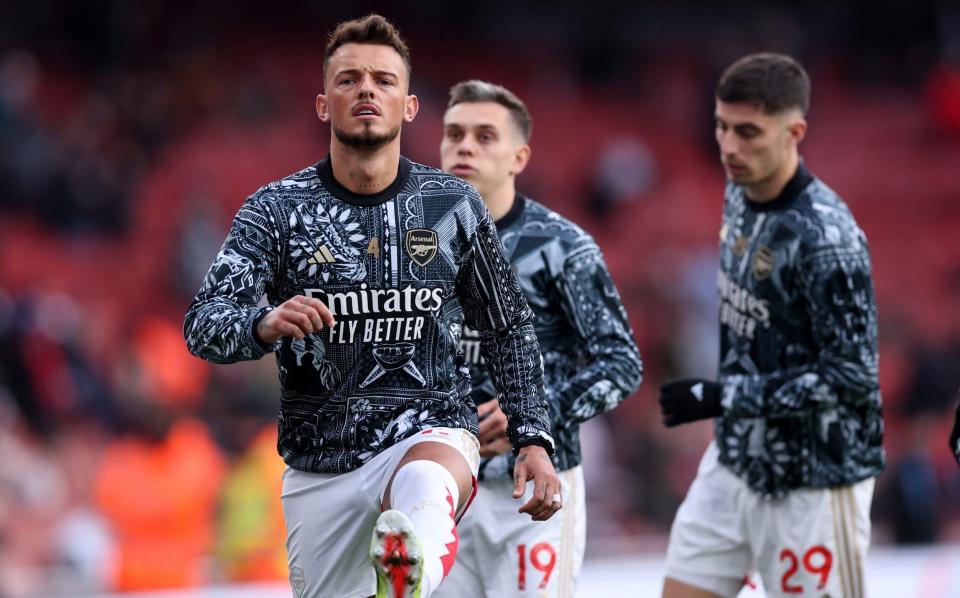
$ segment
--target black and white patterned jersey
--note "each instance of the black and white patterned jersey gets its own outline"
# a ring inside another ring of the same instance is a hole
[[[759,204],[746,198],[743,186],[727,184],[720,240],[721,264],[719,274],[721,345],[719,373],[723,414],[715,423],[721,462],[761,495],[775,498],[797,488],[820,488],[847,485],[878,474],[883,468],[881,401],[878,380],[877,318],[867,240],[843,200],[802,165],[777,199]]]
[[[553,457],[555,467],[559,472],[581,463],[579,425],[593,417],[614,408],[640,386],[643,365],[624,308],[599,248],[590,236],[575,224],[532,199],[517,195],[510,212],[496,222],[498,234],[529,304],[536,315],[534,324],[544,362],[544,380],[556,447]],[[477,333],[467,328],[461,343],[463,354],[470,365],[474,400],[478,404],[495,398],[497,392],[482,358]],[[515,457],[509,453],[482,461],[480,479],[510,477]]]
[[[185,317],[184,332],[191,353],[220,364],[256,358],[275,350],[282,389],[279,422],[279,452],[290,467],[310,472],[341,473],[356,469],[376,454],[423,429],[440,426],[478,430],[475,407],[469,399],[470,375],[458,351],[464,321],[481,333],[481,350],[491,369],[509,424],[509,436],[515,446],[539,444],[551,450],[550,421],[543,395],[541,357],[532,324],[533,315],[502,252],[493,222],[477,192],[463,181],[444,172],[401,159],[397,180],[377,195],[356,195],[336,182],[328,159],[262,188],[247,199],[233,221],[232,228]],[[254,324],[271,307],[256,306],[264,294],[273,306],[299,294],[320,298],[333,312],[337,324],[301,340],[286,337],[266,348],[253,336]]]

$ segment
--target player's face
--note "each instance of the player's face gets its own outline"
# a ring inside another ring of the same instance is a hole
[[[512,177],[521,172],[526,165],[530,149],[513,123],[507,108],[496,102],[463,102],[449,108],[444,117],[444,135],[440,146],[442,169],[466,180],[475,186],[482,196],[493,190],[500,188]]]
[[[720,158],[728,178],[738,184],[748,185],[760,183],[774,177],[788,162],[806,128],[799,110],[790,110],[775,114],[765,113],[761,107],[750,103],[727,103],[717,99],[715,110],[716,127],[715,133],[720,152]]]
[[[418,110],[417,96],[408,95],[409,74],[401,56],[391,46],[349,43],[339,47],[330,58],[325,78],[326,93],[317,96],[317,112],[321,121],[329,121],[334,135],[342,144],[360,149],[375,150],[398,138],[402,122],[412,122]]]

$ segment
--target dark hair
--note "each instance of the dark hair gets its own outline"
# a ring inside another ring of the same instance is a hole
[[[460,103],[479,102],[492,102],[504,106],[508,111],[524,142],[529,142],[532,134],[532,118],[524,102],[512,92],[502,86],[479,80],[470,80],[457,83],[450,90],[448,109]]]
[[[805,115],[809,107],[810,89],[810,81],[804,68],[792,57],[777,53],[756,53],[741,58],[728,67],[721,77],[716,88],[716,98],[723,102],[734,103],[748,103],[760,106],[769,115],[793,108],[799,108]]]
[[[326,47],[323,66],[324,74],[331,58],[337,49],[346,44],[351,43],[391,46],[402,58],[409,74],[411,70],[411,59],[409,49],[396,27],[381,15],[371,14],[364,17],[340,23],[332,33]]]

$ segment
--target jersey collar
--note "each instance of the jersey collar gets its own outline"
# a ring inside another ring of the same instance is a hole
[[[744,198],[748,206],[754,211],[761,212],[781,210],[789,206],[806,188],[815,179],[801,160],[798,165],[796,172],[787,183],[776,198],[769,201],[757,202],[750,199],[744,194]]]
[[[325,187],[334,197],[352,205],[368,207],[379,205],[395,197],[405,184],[410,174],[412,166],[409,160],[402,156],[400,158],[398,172],[394,181],[386,188],[378,193],[368,194],[361,194],[351,191],[339,183],[334,176],[329,155],[316,164],[317,175]]]
[[[526,204],[526,198],[518,192],[515,197],[510,209],[506,214],[495,222],[496,227],[498,232],[505,230],[515,223],[521,216]]]

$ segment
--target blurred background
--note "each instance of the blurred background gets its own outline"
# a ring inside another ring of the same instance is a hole
[[[713,139],[712,90],[721,69],[743,54],[763,50],[785,51],[804,61],[814,83],[809,133],[801,148],[808,166],[846,199],[870,240],[880,314],[881,374],[889,465],[878,481],[873,510],[875,546],[938,545],[960,541],[960,471],[945,447],[960,374],[960,8],[954,1],[821,2],[778,8],[752,3],[645,3],[506,1],[449,5],[416,0],[401,5],[341,2],[274,2],[246,8],[225,0],[196,3],[177,0],[37,0],[0,3],[0,596],[17,598],[286,579],[275,424],[279,388],[274,360],[215,367],[187,354],[181,333],[183,315],[243,199],[260,186],[319,160],[327,153],[329,132],[314,116],[326,36],[339,22],[377,9],[397,24],[413,49],[413,85],[423,110],[403,134],[405,155],[436,166],[447,88],[461,79],[482,78],[508,86],[526,100],[534,117],[533,160],[518,188],[585,226],[599,241],[623,297],[644,359],[646,380],[636,396],[584,429],[589,508],[588,558],[663,553],[669,526],[713,431],[709,422],[667,431],[661,424],[655,398],[660,382],[679,375],[714,376],[718,351],[715,278],[723,180]]]

